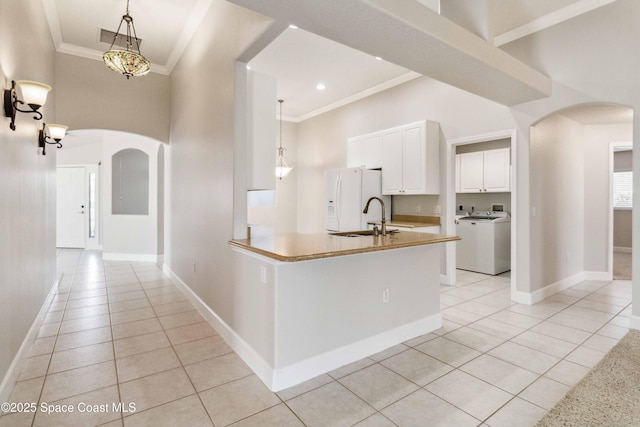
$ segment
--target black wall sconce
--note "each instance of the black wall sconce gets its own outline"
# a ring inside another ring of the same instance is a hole
[[[43,123],[42,128],[39,132],[39,147],[42,148],[42,154],[46,156],[46,144],[57,145],[57,149],[62,148],[62,144],[60,142],[64,137],[68,127],[64,125],[56,124],[49,124]],[[48,130],[49,135],[46,134]]]
[[[24,80],[12,81],[11,89],[4,89],[4,108],[5,116],[11,118],[10,128],[15,131],[15,119],[17,111],[25,113],[34,113],[33,120],[40,120],[43,118],[42,113],[38,111],[46,102],[48,92],[52,89],[51,86],[42,83]],[[21,90],[23,99],[18,99],[16,91],[16,84]],[[31,109],[21,109],[18,105],[24,105],[28,105]]]

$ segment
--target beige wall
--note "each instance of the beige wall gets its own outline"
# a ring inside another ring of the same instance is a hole
[[[584,174],[584,203],[585,221],[584,225],[585,247],[585,271],[607,271],[609,259],[609,223],[611,216],[610,203],[610,151],[612,142],[627,142],[633,139],[633,130],[631,124],[619,124],[617,125],[592,125],[584,126],[584,157],[585,161]],[[628,229],[630,240],[631,229],[629,223]],[[614,240],[615,236],[615,214],[614,216]]]
[[[584,191],[583,126],[573,121],[558,115],[552,115],[531,128],[531,209],[537,212],[531,219],[531,251],[532,259],[530,280],[532,289],[538,289],[574,275],[583,271],[584,245]]]
[[[300,123],[298,127],[297,159],[298,169],[298,230],[302,232],[317,232],[323,229],[323,214],[324,170],[346,167],[346,142],[347,138],[425,119],[440,122],[441,164],[444,158],[446,140],[511,129],[515,126],[507,107],[425,77],[422,77]],[[444,213],[445,200],[442,191],[440,196],[400,196],[394,196],[393,213],[414,215],[417,204],[421,206],[423,215],[432,215],[431,207],[437,204],[441,205]],[[444,183],[444,165],[441,169],[441,182]]]
[[[6,375],[10,366],[56,279],[55,227],[56,221],[55,149],[49,150],[46,156],[41,155],[37,147],[37,135],[41,122],[32,120],[31,115],[18,113],[15,132],[9,129],[9,120],[2,115],[0,122],[0,223],[0,326],[0,379],[10,380]],[[55,99],[60,95],[54,83],[54,52],[41,0],[0,0],[0,83],[3,89],[9,88],[12,80],[28,79],[51,84],[54,88],[43,111],[46,121],[55,121]]]
[[[167,183],[165,229],[165,260],[169,268],[181,279],[225,322],[236,331],[242,333],[243,316],[250,314],[238,312],[238,289],[234,285],[234,270],[230,247],[227,242],[231,239],[233,226],[234,146],[234,61],[266,27],[267,19],[223,0],[214,0],[202,23],[171,76],[172,89],[171,142],[165,149]],[[194,273],[193,262],[198,266]]]
[[[170,80],[168,76],[152,73],[144,77],[127,79],[108,69],[102,62],[61,53],[56,53],[55,69],[56,77],[55,86],[59,95],[56,99],[56,111],[58,111],[58,122],[68,125],[70,130],[77,129],[102,129],[123,131],[148,136],[163,142],[169,142],[169,134],[171,110],[170,95]]]
[[[614,227],[613,244],[614,248],[632,248],[632,210],[616,210],[614,213]]]

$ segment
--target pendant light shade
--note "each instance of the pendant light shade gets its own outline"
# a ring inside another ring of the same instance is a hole
[[[280,117],[279,122],[280,128],[279,147],[277,148],[278,152],[278,156],[276,164],[275,173],[280,180],[285,177],[290,173],[293,168],[288,165],[285,159],[284,154],[285,149],[282,146],[282,123],[283,125],[282,116],[282,104],[285,100],[278,100],[280,107]]]
[[[103,54],[103,60],[108,68],[123,75],[128,79],[133,76],[136,77],[148,74],[151,68],[150,63],[140,52],[140,42],[137,36],[133,23],[133,19],[129,14],[129,0],[127,0],[126,12],[121,21],[115,34],[109,50]],[[126,49],[114,49],[113,47],[118,37],[123,23],[126,23]]]

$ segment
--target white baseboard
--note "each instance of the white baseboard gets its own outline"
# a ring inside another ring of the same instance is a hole
[[[632,253],[632,248],[630,247],[615,247],[614,245],[613,250],[614,252],[631,253]]]
[[[631,329],[640,330],[640,316],[631,315],[630,318],[629,328]]]
[[[59,282],[56,278],[45,300],[40,309],[38,314],[34,320],[9,368],[0,384],[0,402],[8,402],[10,395],[22,369],[24,361],[30,350],[33,343],[36,339],[42,322],[47,313],[49,307],[57,291]]]
[[[532,305],[545,299],[546,298],[571,287],[585,280],[585,272],[580,272],[544,287],[531,293],[516,291],[512,291],[511,297],[513,301],[521,304]],[[595,280],[594,278],[589,280]]]
[[[447,285],[449,285],[450,284],[448,278],[446,274],[440,274],[440,284]]]
[[[413,338],[433,331],[442,327],[442,318],[440,313],[419,320],[393,329],[346,346],[330,351],[283,368],[276,369],[267,362],[223,320],[183,281],[165,263],[163,270],[186,296],[207,321],[265,384],[271,390],[276,392],[298,384],[322,374],[376,353]]]
[[[442,315],[438,313],[433,315],[356,342],[327,352],[283,368],[275,370],[272,385],[267,384],[271,390],[276,392],[301,383],[320,375],[384,350],[421,335],[429,333],[442,327]]]
[[[168,265],[164,264],[162,269],[170,278],[175,285],[183,292],[198,311],[226,342],[243,360],[269,388],[273,382],[274,368],[268,363],[243,339],[223,320],[181,279],[172,271]]]
[[[159,257],[158,255],[148,254],[137,254],[117,253],[113,253],[103,252],[103,260],[110,261],[128,261],[151,262],[158,263]]]

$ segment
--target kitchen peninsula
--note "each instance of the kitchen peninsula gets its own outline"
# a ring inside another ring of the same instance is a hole
[[[455,241],[459,237],[404,231],[383,236],[281,233],[259,227],[252,229],[250,238],[230,241],[235,265],[234,298],[236,311],[242,318],[235,333],[234,348],[272,390],[278,391],[441,327],[442,322],[439,303],[440,243]]]

